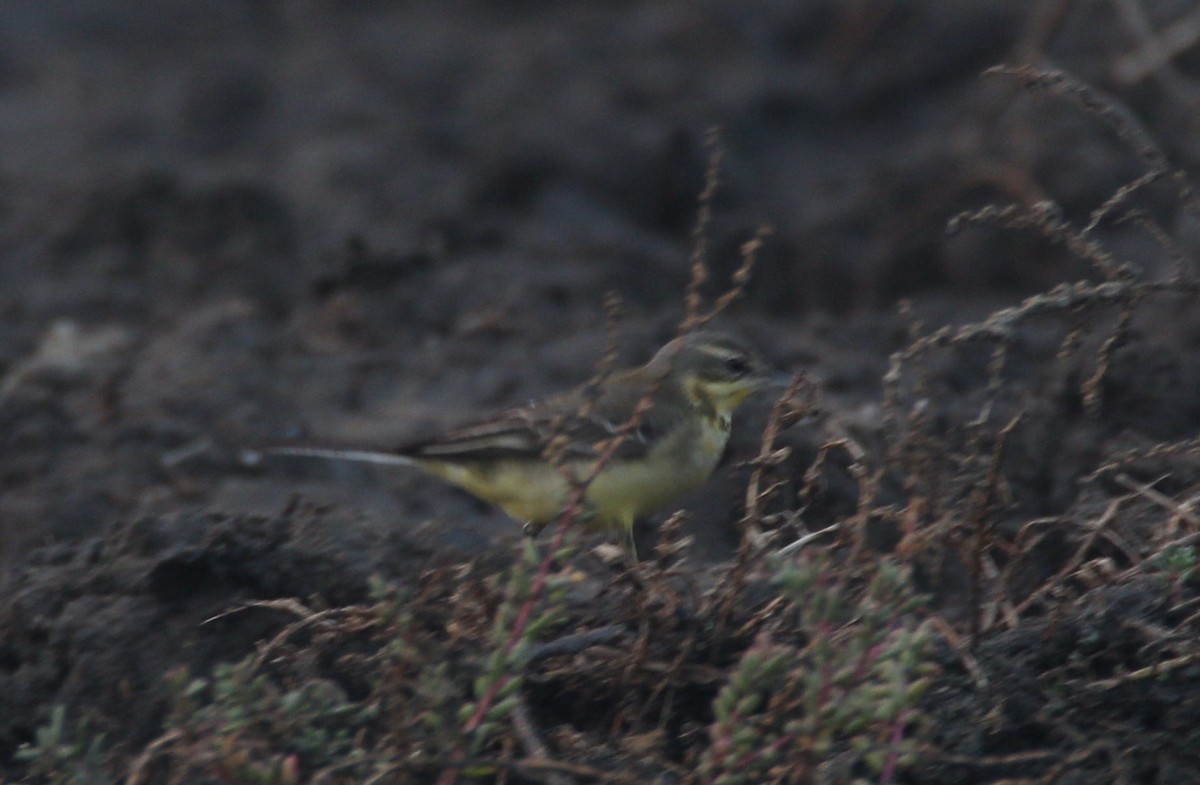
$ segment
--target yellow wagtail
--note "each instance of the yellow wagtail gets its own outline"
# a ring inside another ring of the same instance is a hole
[[[417,467],[498,507],[536,532],[556,518],[567,504],[573,484],[588,478],[605,448],[631,420],[641,401],[650,405],[587,485],[584,508],[588,526],[628,533],[636,522],[701,484],[714,470],[727,444],[733,412],[755,391],[782,382],[755,351],[736,338],[714,331],[696,331],[671,341],[641,367],[614,373],[591,390],[584,388],[515,409],[488,420],[452,430],[436,438],[391,451],[297,447],[272,448],[270,453]]]

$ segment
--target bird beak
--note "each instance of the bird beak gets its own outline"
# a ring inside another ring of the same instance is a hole
[[[781,390],[786,389],[791,385],[795,375],[789,372],[771,369],[765,376],[762,386],[763,389]]]

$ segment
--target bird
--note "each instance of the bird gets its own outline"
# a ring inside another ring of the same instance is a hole
[[[564,511],[574,489],[585,485],[580,519],[587,528],[631,535],[634,525],[703,483],[713,473],[729,441],[733,414],[754,392],[787,385],[787,376],[773,369],[753,347],[729,333],[700,329],[672,339],[640,367],[613,372],[595,383],[447,431],[436,437],[389,450],[345,449],[316,446],[283,445],[263,450],[266,454],[296,456],[415,467],[498,507],[535,535]]]

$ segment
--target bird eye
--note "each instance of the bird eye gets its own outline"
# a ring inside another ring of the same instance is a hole
[[[740,357],[731,357],[725,361],[725,369],[731,374],[736,377],[742,376],[749,372],[750,368],[746,360]]]

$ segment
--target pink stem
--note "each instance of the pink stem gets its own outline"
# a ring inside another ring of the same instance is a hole
[[[891,785],[898,762],[899,754],[897,748],[902,739],[906,710],[901,710],[893,724],[890,737],[891,748],[880,776],[880,785]]]
[[[648,394],[639,403],[630,419],[619,428],[616,434],[590,468],[588,474],[572,491],[548,552],[541,562],[536,577],[530,588],[529,596],[520,608],[511,633],[504,647],[504,654],[509,655],[521,638],[537,603],[544,591],[555,556],[562,546],[567,532],[578,516],[584,502],[587,489],[603,467],[614,457],[617,450],[630,433],[635,429],[652,404],[651,398]],[[463,730],[465,734],[472,734],[481,725],[499,692],[511,680],[508,675],[494,681],[480,699],[475,711],[464,725]],[[455,767],[443,770],[437,781],[437,785],[454,785],[458,780],[459,768]]]

